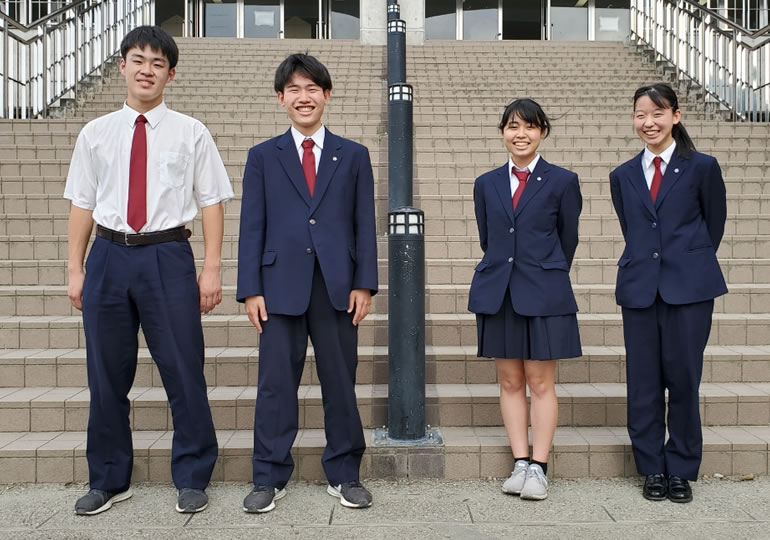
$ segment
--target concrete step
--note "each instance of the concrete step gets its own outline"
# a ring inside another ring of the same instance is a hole
[[[61,286],[66,284],[66,260],[62,258],[51,260],[36,260],[33,255],[27,255],[25,259],[0,260],[0,286],[43,285]],[[426,285],[460,285],[469,286],[479,258],[444,259],[426,259]],[[770,282],[770,259],[736,258],[720,259],[720,265],[728,283],[762,284]],[[574,260],[571,274],[572,284],[596,284],[609,285],[615,283],[618,257],[592,259],[580,258]],[[222,262],[222,279],[224,285],[235,285],[237,278],[237,259],[226,255]],[[382,285],[388,282],[388,271],[386,259],[379,259],[379,281]],[[202,260],[197,259],[196,264],[200,270]]]
[[[87,385],[85,349],[71,348],[47,349],[5,349],[0,352],[0,387],[31,387],[35,386],[74,387]],[[721,346],[711,345],[706,347],[702,381],[706,383],[770,383],[770,345],[738,346]],[[426,381],[430,384],[492,384],[498,382],[493,360],[476,357],[476,345],[461,346],[431,345],[426,346]],[[625,383],[625,351],[623,346],[595,346],[583,345],[583,357],[557,362],[557,383]],[[259,355],[257,346],[237,347],[210,347],[206,348],[205,374],[209,384],[215,386],[242,386],[256,382]],[[388,384],[388,354],[386,346],[359,346],[359,361],[356,378],[359,384]],[[147,348],[140,348],[134,385],[146,387],[159,387],[163,384]],[[307,360],[301,383],[305,385],[319,384],[314,363],[314,353],[311,345],[307,352]]]
[[[70,304],[66,286],[24,285],[20,286],[0,286],[0,316],[34,316],[75,315],[79,313]],[[770,313],[770,284],[728,284],[730,293],[715,299],[714,312],[719,313]],[[430,313],[461,313],[467,310],[469,286],[465,285],[427,285],[425,293],[425,310]],[[587,313],[620,313],[620,308],[616,305],[614,284],[601,285],[595,284],[574,284],[573,288],[580,312]],[[222,315],[244,314],[243,305],[235,301],[236,291],[235,285],[225,285],[223,289],[223,301],[216,309],[216,313]],[[379,292],[372,300],[372,313],[386,313],[388,306],[388,284],[381,284]]]
[[[510,447],[502,427],[449,427],[441,429],[443,447],[390,447],[373,444],[373,430],[364,430],[369,447],[363,459],[361,470],[363,478],[423,477],[440,478],[466,478],[507,477],[513,465]],[[86,482],[88,478],[85,454],[85,432],[0,433],[0,483],[71,482]],[[566,478],[632,476],[637,475],[626,430],[622,427],[557,428],[549,464],[549,476]],[[770,430],[767,426],[751,427],[705,427],[703,460],[700,472],[707,475],[718,472],[725,475],[766,474],[768,470],[768,446]],[[172,431],[136,431],[133,436],[134,463],[133,482],[170,482],[170,456]],[[247,482],[252,479],[253,430],[224,431],[216,433],[221,452],[211,480]],[[326,481],[319,461],[326,443],[322,429],[302,429],[298,435],[292,451],[296,462],[293,480]]]
[[[0,318],[0,348],[13,349],[52,348],[80,348],[85,347],[81,316],[5,316]],[[713,321],[709,344],[716,345],[762,345],[770,343],[770,313],[758,314],[716,313],[713,317]],[[203,328],[206,344],[213,347],[240,347],[257,346],[258,334],[245,315],[205,315],[203,319]],[[427,345],[475,345],[477,340],[475,315],[469,313],[455,314],[429,314],[425,318],[425,337]],[[616,313],[600,314],[595,313],[585,314],[579,313],[578,317],[582,344],[588,346],[616,346],[624,344],[621,315]],[[374,313],[368,316],[359,326],[359,345],[387,346],[388,340],[387,314]],[[145,346],[143,337],[140,333],[140,346]]]
[[[87,387],[10,387],[0,389],[0,432],[67,432],[87,430],[90,395]],[[497,384],[456,385],[452,384],[426,384],[426,422],[430,425],[447,427],[503,426],[499,403],[500,390]],[[700,386],[700,410],[702,426],[757,426],[770,424],[770,383],[705,383]],[[626,385],[619,383],[610,384],[556,384],[559,406],[559,427],[604,427],[625,426],[627,419]],[[257,386],[208,387],[208,397],[216,430],[245,430],[253,428]],[[173,430],[173,422],[165,390],[161,387],[144,387],[134,386],[128,396],[131,406],[129,416],[132,429],[139,431]],[[373,429],[388,424],[388,385],[358,384],[356,388],[357,401],[363,427]],[[324,419],[321,387],[317,385],[300,386],[298,394],[300,428],[323,429]]]

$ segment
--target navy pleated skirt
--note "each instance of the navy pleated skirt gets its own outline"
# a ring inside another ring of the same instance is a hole
[[[514,311],[508,294],[499,312],[493,315],[477,314],[478,357],[501,358],[516,358],[532,360],[550,360],[580,357],[582,352],[576,314],[540,317],[536,316],[523,316]]]

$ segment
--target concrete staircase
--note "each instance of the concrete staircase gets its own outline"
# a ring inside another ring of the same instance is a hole
[[[434,42],[408,51],[409,82],[415,86],[415,205],[426,211],[427,422],[442,429],[443,448],[370,448],[364,459],[364,475],[463,478],[507,475],[513,464],[500,416],[494,363],[476,357],[474,317],[466,311],[468,286],[480,253],[473,214],[472,184],[476,176],[507,159],[496,127],[503,106],[516,96],[533,96],[553,118],[554,130],[541,149],[546,159],[579,172],[584,200],[580,243],[572,273],[585,356],[558,364],[560,419],[552,455],[551,475],[571,477],[632,475],[635,471],[625,428],[625,376],[621,318],[614,300],[615,265],[624,245],[609,197],[608,172],[640,150],[640,144],[630,125],[631,96],[638,85],[660,80],[660,75],[637,54],[617,42]],[[66,224],[70,205],[61,196],[75,138],[85,121],[118,108],[125,97],[124,81],[116,74],[58,119],[0,123],[0,483],[86,481],[85,434],[89,402],[82,321],[66,297]],[[271,89],[276,63],[290,52],[309,50],[329,66],[335,85],[325,121],[330,130],[368,145],[375,169],[381,290],[360,332],[359,403],[369,442],[372,430],[387,423],[387,161],[385,49],[348,42],[182,39],[178,78],[168,87],[167,104],[204,121],[215,137],[238,195],[247,148],[287,129],[288,122]],[[729,219],[719,255],[732,292],[715,303],[714,323],[705,361],[701,399],[705,441],[703,473],[767,474],[770,437],[770,196],[767,124],[735,124],[715,121],[701,104],[682,94],[683,118],[699,149],[719,158],[727,184]],[[221,451],[214,479],[249,481],[259,337],[234,299],[240,197],[227,205],[223,269],[225,300],[204,322],[207,350],[206,374]],[[172,422],[160,378],[146,349],[142,349],[132,395],[136,481],[168,481]],[[299,395],[301,432],[295,445],[296,478],[323,479],[319,456],[324,444],[321,397],[311,348]],[[202,256],[201,226],[196,220],[191,241],[198,258]]]

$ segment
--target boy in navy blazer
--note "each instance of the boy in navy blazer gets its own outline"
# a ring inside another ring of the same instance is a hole
[[[702,374],[703,356],[710,332],[714,298],[726,293],[727,289],[716,255],[724,230],[726,218],[726,190],[719,165],[713,157],[697,152],[683,125],[676,95],[668,84],[657,84],[639,88],[634,97],[634,128],[646,146],[642,152],[610,173],[611,196],[627,244],[618,264],[616,299],[622,308],[626,354],[628,405],[628,428],[638,472],[646,476],[642,495],[650,500],[692,501],[690,482],[697,479],[702,453],[702,436],[699,409],[699,386]],[[666,423],[665,390],[668,394],[668,415]],[[666,427],[670,438],[665,441]]]
[[[250,320],[260,333],[258,386],[254,433],[253,476],[254,488],[244,500],[244,511],[254,513],[269,512],[283,495],[294,466],[290,451],[298,430],[297,392],[305,361],[308,336],[313,345],[323,396],[326,442],[322,463],[329,482],[327,491],[347,507],[360,508],[372,505],[372,496],[359,481],[359,466],[366,446],[355,396],[357,357],[357,325],[366,317],[378,285],[372,166],[366,147],[333,134],[321,124],[324,108],[331,98],[332,81],[328,71],[316,58],[301,53],[288,56],[276,70],[274,87],[280,104],[285,108],[293,125],[287,132],[250,149],[244,173],[238,263],[237,300],[244,303]]]

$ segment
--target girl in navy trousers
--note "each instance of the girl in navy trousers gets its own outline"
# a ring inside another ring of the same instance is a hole
[[[714,157],[697,152],[682,123],[676,94],[668,84],[657,84],[639,88],[634,95],[633,127],[646,146],[642,152],[613,171],[610,175],[612,200],[627,244],[618,264],[616,299],[622,310],[626,357],[628,404],[628,429],[638,472],[645,477],[642,496],[651,500],[669,499],[681,503],[692,501],[690,482],[697,479],[702,453],[702,439],[698,393],[703,363],[703,355],[710,331],[714,299],[728,291],[715,253],[723,236],[726,217],[726,191],[720,168]],[[668,441],[666,441],[665,390],[668,394]]]
[[[550,123],[542,108],[531,99],[517,99],[505,108],[499,126],[505,147],[511,156],[506,164],[477,178],[474,187],[475,211],[483,257],[475,270],[469,295],[469,310],[477,314],[478,356],[495,358],[501,395],[500,400],[503,419],[514,457],[514,469],[502,488],[505,493],[536,500],[547,498],[547,461],[557,423],[558,408],[555,387],[556,359],[582,356],[576,313],[577,306],[570,282],[569,272],[578,242],[578,222],[582,204],[577,174],[546,162],[537,152],[540,143],[550,133]],[[528,436],[528,416],[532,416],[533,450],[530,460]],[[528,415],[526,385],[531,393],[531,415]]]

